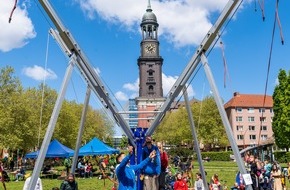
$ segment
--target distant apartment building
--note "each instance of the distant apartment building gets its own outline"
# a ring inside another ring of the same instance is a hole
[[[272,96],[257,95],[251,94],[240,94],[236,91],[233,96],[224,106],[230,123],[232,128],[233,134],[239,148],[241,149],[245,148],[249,146],[253,146],[263,144],[273,138],[272,124],[273,112],[273,101]]]

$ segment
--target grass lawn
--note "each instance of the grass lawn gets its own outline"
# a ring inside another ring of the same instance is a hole
[[[222,162],[213,161],[209,162],[203,162],[204,166],[206,173],[207,171],[207,176],[206,178],[208,182],[209,182],[212,175],[216,173],[218,174],[220,180],[227,181],[227,186],[230,187],[234,184],[235,178],[236,172],[237,174],[238,168],[237,163],[233,162]],[[105,187],[104,184],[104,180],[100,180],[96,177],[95,177],[91,179],[82,179],[76,178],[80,190],[111,190],[113,185],[112,181],[106,180],[105,181]],[[62,181],[61,180],[53,179],[42,179],[44,190],[50,190],[54,187],[60,187],[60,185]],[[24,183],[23,181],[16,182],[12,181],[5,184],[8,190],[22,190]],[[199,171],[199,166],[197,162],[195,162],[193,172],[194,174]],[[0,183],[0,189],[2,188]]]
[[[220,180],[222,184],[223,184],[225,181],[228,187],[229,187],[233,186],[235,182],[235,178],[238,171],[238,167],[237,163],[232,161],[224,162],[214,161],[210,161],[212,162],[204,162],[203,164],[204,168],[207,173],[206,180],[209,182],[211,178],[214,174],[218,174]],[[199,167],[198,162],[195,162],[193,172],[195,173],[199,171]]]
[[[84,179],[82,179],[76,178],[80,190],[111,190],[113,185],[113,184],[111,181],[107,180],[105,180],[105,187],[104,184],[104,180],[100,180],[96,177],[95,177],[91,179],[88,178]],[[42,179],[43,189],[44,190],[50,190],[54,187],[60,187],[62,180],[52,179]],[[22,190],[24,185],[24,181],[20,181],[16,182],[15,181],[11,181],[11,182],[6,183],[7,190]],[[0,189],[3,189],[2,184],[0,184]]]

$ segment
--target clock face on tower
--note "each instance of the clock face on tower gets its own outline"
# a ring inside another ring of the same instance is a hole
[[[145,47],[145,49],[146,53],[150,53],[151,54],[156,52],[156,46],[153,44],[147,44]]]

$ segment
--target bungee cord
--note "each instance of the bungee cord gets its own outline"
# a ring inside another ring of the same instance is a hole
[[[15,0],[15,2],[10,14],[10,16],[8,22],[11,23],[12,17],[17,5],[17,0]]]
[[[277,0],[276,3],[276,8],[274,20],[274,24],[273,26],[271,40],[269,56],[268,61],[266,77],[265,87],[264,92],[263,103],[262,107],[266,106],[265,105],[267,95],[266,95],[268,87],[269,76],[271,64],[272,56],[273,47],[275,34],[276,26],[276,21],[277,23],[279,17],[277,17],[278,7],[279,0]],[[260,137],[262,129],[262,125],[264,116],[264,112],[262,109],[262,113],[260,121],[260,128],[258,138],[258,147],[260,143]],[[284,40],[282,40],[282,45],[284,44]]]
[[[265,21],[265,13],[264,0],[258,0],[258,3],[260,7],[262,15],[262,20]]]
[[[282,30],[282,26],[280,20],[278,11],[279,1],[280,0],[277,0],[276,3],[275,16],[275,20],[276,18],[279,27],[280,35],[282,45],[284,45],[284,39]]]
[[[229,79],[230,78],[229,75],[229,74],[227,66],[227,62],[225,56],[224,46],[222,41],[220,41],[220,47],[222,52],[222,56],[224,69],[224,88],[226,88],[226,79],[227,75]]]

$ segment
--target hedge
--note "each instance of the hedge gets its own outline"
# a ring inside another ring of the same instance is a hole
[[[230,161],[230,155],[234,154],[233,153],[232,151],[224,151],[220,152],[201,152],[202,159],[205,159],[206,157],[210,158],[211,161]],[[192,155],[194,159],[197,159],[197,155],[196,154],[192,149],[182,148],[174,148],[176,149],[171,149],[167,152],[173,157],[177,155],[182,158],[184,158],[185,159],[181,161],[185,161],[188,157],[192,157]]]
[[[274,154],[275,160],[276,160],[280,163],[285,163],[290,162],[290,152],[278,151],[276,152],[274,152]]]

